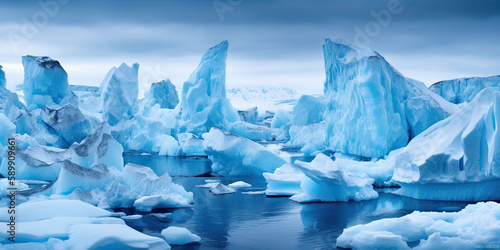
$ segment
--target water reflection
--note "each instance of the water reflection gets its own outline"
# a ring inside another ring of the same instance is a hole
[[[209,159],[202,157],[173,157],[154,155],[124,154],[124,164],[133,163],[150,167],[158,176],[162,175],[166,172],[168,172],[170,176],[196,176],[205,174],[211,172],[211,162]]]

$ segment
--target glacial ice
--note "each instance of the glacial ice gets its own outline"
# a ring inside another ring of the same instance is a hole
[[[168,243],[174,245],[183,245],[191,243],[199,242],[201,239],[198,235],[191,233],[188,229],[180,227],[171,226],[161,231],[161,235],[165,238]]]
[[[181,153],[181,149],[179,144],[177,140],[173,137],[169,135],[163,134],[160,135],[154,138],[153,143],[153,147],[151,151],[156,152],[158,152],[158,155],[175,156],[179,156]]]
[[[130,207],[134,206],[138,211],[149,212],[153,209],[158,208],[185,207],[190,207],[193,202],[193,193],[187,191],[181,186],[172,182],[171,177],[166,173],[160,177],[155,174],[151,168],[129,163],[123,169],[120,177],[113,181],[106,192],[107,202],[111,208]]]
[[[230,132],[245,138],[256,141],[266,140],[267,141],[280,140],[284,140],[285,138],[284,134],[280,133],[281,131],[277,129],[270,128],[266,126],[262,126],[248,123],[243,121],[238,121],[231,124],[229,131]]]
[[[286,162],[278,156],[261,145],[245,138],[239,136],[216,128],[212,128],[209,133],[205,133],[203,136],[204,139],[203,144],[205,151],[209,156],[213,163],[212,168],[214,172],[222,174],[237,175],[260,175],[264,172],[272,172],[277,168],[281,166]]]
[[[288,129],[289,136],[289,140],[285,145],[290,148],[300,148],[302,152],[306,155],[314,155],[322,151],[326,150],[325,142],[326,134],[326,126],[324,122],[303,126],[297,125],[293,125]]]
[[[15,133],[16,127],[3,113],[0,113],[0,149],[0,153],[3,148],[3,147],[8,146],[8,138],[9,138]],[[0,164],[2,160],[3,159],[0,159]]]
[[[265,178],[267,183],[267,187],[265,193],[268,196],[290,196],[301,193],[303,192],[300,186],[302,181],[305,177],[305,174],[296,167],[291,164],[287,163],[280,167],[275,170],[274,173],[263,173],[264,178]]]
[[[324,102],[313,96],[309,95],[302,95],[293,109],[291,121],[292,125],[303,125],[301,126],[318,123],[323,120],[323,115],[325,111],[326,107]]]
[[[9,92],[8,96],[5,101],[3,109],[3,113],[16,125],[16,132],[20,134],[36,134],[36,129],[34,132],[34,120],[25,105],[21,103],[17,95],[17,94]],[[41,130],[39,127],[35,126],[37,130]]]
[[[494,200],[500,199],[500,141],[500,134],[497,129],[500,125],[500,88],[487,88],[482,91],[468,104],[455,114],[442,121],[437,123],[413,139],[396,157],[396,167],[394,171],[393,180],[401,184],[401,189],[396,193],[418,199],[437,200],[450,200],[471,201]]]
[[[325,118],[327,126],[327,147],[331,150],[338,151],[343,153],[375,158],[383,157],[393,150],[407,145],[408,141],[433,124],[456,112],[458,108],[428,89],[423,83],[404,77],[385,60],[382,56],[368,48],[355,46],[339,38],[331,40],[327,38],[323,47],[326,73],[326,80],[324,89],[327,105]]]
[[[181,150],[183,156],[207,156],[204,149],[203,142],[203,141],[193,134],[189,133],[180,133],[182,134],[178,134],[178,138]]]
[[[180,127],[180,133],[187,132],[200,136],[204,133],[209,131],[211,127],[227,130],[230,122],[234,122],[239,120],[238,112],[234,109],[226,96],[226,88],[225,84],[226,72],[226,61],[228,45],[228,41],[224,41],[205,52],[198,67],[184,84],[181,97],[181,113],[182,123]]]
[[[118,68],[114,67],[109,71],[100,85],[102,113],[103,113],[103,119],[111,125],[116,125],[121,120],[127,118],[135,113],[136,103],[138,95],[138,74],[139,64],[135,63],[130,67],[123,62]]]
[[[48,57],[40,57],[28,55],[22,57],[22,63],[24,67],[24,78],[23,87],[24,99],[30,110],[54,104],[63,105],[67,103],[73,102],[75,98],[74,94],[70,91],[68,83],[68,76],[66,72],[62,67],[59,62]]]
[[[271,124],[271,128],[281,128],[282,126],[291,122],[292,116],[288,111],[283,110],[280,110],[276,111],[273,118],[272,119]]]
[[[169,109],[174,109],[177,105],[179,103],[179,99],[177,91],[175,87],[169,79],[154,83],[153,83],[150,88],[149,92],[146,93],[144,99],[140,100],[149,106],[153,106],[159,103],[160,108]]]
[[[56,105],[50,106],[45,106],[42,110],[41,116],[43,121],[52,128],[70,145],[76,142],[80,142],[91,133],[90,129],[91,129],[89,120],[83,115],[79,108],[71,104],[67,104],[61,107]]]
[[[319,153],[311,163],[295,161],[295,166],[306,175],[302,181],[300,186],[303,192],[292,196],[291,199],[298,202],[315,202],[319,201],[323,202],[344,201],[353,200],[358,201],[378,198],[378,193],[374,191],[372,185],[375,182],[365,174],[358,174],[344,171],[336,166],[331,158],[326,155]]]
[[[367,224],[350,227],[344,230],[341,236],[337,238],[337,247],[357,249],[385,249],[389,248],[400,249],[410,249],[407,243],[414,242],[420,242],[417,246],[412,249],[477,249],[477,246],[494,246],[500,244],[500,204],[493,202],[480,202],[480,203],[469,205],[461,211],[448,213],[444,212],[420,212],[416,211],[408,215],[398,218],[391,218],[378,220]]]
[[[6,78],[5,73],[2,68],[3,68],[0,64],[0,87],[6,88]]]
[[[435,83],[429,87],[430,90],[441,96],[449,102],[457,104],[472,101],[479,92],[485,88],[490,87],[500,87],[500,76],[492,76],[488,77],[480,77],[462,78],[442,81]]]
[[[245,122],[253,124],[257,124],[258,122],[258,115],[259,115],[257,107],[253,107],[248,109],[242,110],[238,110],[238,113],[240,120]]]
[[[83,140],[81,143],[74,143],[68,150],[68,155],[72,162],[84,167],[89,168],[95,165],[103,165],[111,167],[114,167],[120,171],[123,167],[123,159],[122,155],[123,151],[123,147],[112,137],[110,127],[107,123],[103,122],[97,126],[94,132]]]

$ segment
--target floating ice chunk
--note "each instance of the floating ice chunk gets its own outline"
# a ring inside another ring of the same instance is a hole
[[[135,107],[138,95],[138,74],[139,64],[135,63],[130,67],[123,62],[118,68],[114,67],[109,71],[102,82],[100,87],[101,93],[101,102],[103,115],[103,119],[111,125],[116,125],[121,120],[128,117],[134,113],[134,107]]]
[[[257,124],[258,116],[258,109],[257,107],[253,107],[245,110],[238,110],[238,113],[241,121],[242,121],[253,124]]]
[[[203,141],[193,134],[189,133],[180,133],[182,134],[178,134],[179,143],[181,148],[182,154],[182,155],[187,156],[207,156],[203,146]]]
[[[71,104],[67,104],[61,107],[56,105],[52,106],[44,106],[42,113],[42,120],[48,125],[52,128],[70,145],[75,142],[80,142],[86,137],[90,134],[90,123],[78,108]]]
[[[408,141],[436,122],[441,120],[458,111],[458,107],[448,102],[428,89],[423,83],[404,77],[385,60],[382,56],[368,48],[352,45],[341,39],[337,38],[332,40],[327,39],[323,47],[326,73],[325,92],[327,107],[325,118],[327,126],[327,145],[328,149],[339,152],[367,157],[380,158],[386,155],[393,150],[407,145]]]
[[[140,215],[137,214],[133,215],[125,216],[121,217],[121,219],[126,220],[135,220],[143,218],[143,215]]]
[[[299,170],[303,172],[306,176],[301,183],[301,188],[304,192],[291,197],[292,200],[299,202],[311,202],[320,201],[325,202],[354,200],[358,201],[378,198],[378,193],[374,191],[372,185],[374,180],[366,175],[361,175],[343,171],[336,166],[332,160],[326,155],[319,153],[311,163],[296,161],[295,163]]]
[[[94,165],[105,165],[109,167],[114,167],[120,171],[123,167],[123,159],[122,155],[123,151],[123,147],[111,136],[110,126],[104,122],[96,127],[95,131],[80,143],[75,143],[68,149],[68,153],[70,156],[71,161],[81,166],[89,168]]]
[[[251,195],[265,195],[266,193],[266,191],[264,190],[260,191],[254,191],[242,192],[242,194]]]
[[[146,249],[170,249],[170,247],[163,239],[146,235],[135,230],[125,225],[115,224],[85,224],[81,225],[74,225],[69,228],[69,239],[63,242],[67,249]]]
[[[62,67],[59,62],[48,57],[40,57],[28,55],[22,57],[22,62],[24,69],[24,78],[23,87],[24,99],[30,110],[37,108],[42,108],[46,105],[58,104],[61,105],[72,102],[75,97],[73,93],[69,90],[68,79],[68,75]]]
[[[342,234],[337,240],[337,247],[359,249],[384,249],[390,246],[399,247],[396,249],[409,249],[407,245],[401,243],[420,242],[420,244],[412,249],[473,249],[478,246],[499,245],[500,241],[499,233],[500,231],[500,204],[493,202],[472,204],[458,212],[445,213],[435,212],[414,212],[408,215],[398,218],[381,219],[367,224],[350,227],[344,230]]]
[[[5,72],[3,70],[1,64],[0,67],[0,87],[6,88],[6,79]]]
[[[45,200],[43,201],[32,201],[23,203],[17,206],[16,212],[20,214],[15,218],[19,222],[35,221],[59,217],[106,217],[111,215],[112,213],[105,210],[77,200]],[[8,207],[2,207],[0,210],[0,221],[10,221],[10,216],[7,211]]]
[[[292,117],[291,121],[293,125],[307,125],[317,123],[323,120],[324,112],[326,108],[324,102],[320,100],[313,96],[307,95],[302,95],[293,109]]]
[[[221,183],[214,183],[214,185],[209,188],[210,192],[212,192],[214,195],[227,194],[235,193],[237,191],[231,187],[226,186]]]
[[[278,156],[261,145],[242,137],[216,128],[212,128],[209,133],[204,134],[204,140],[203,144],[207,153],[214,164],[212,166],[213,171],[223,174],[236,175],[260,175],[264,172],[272,172],[277,168],[283,165],[286,162]]]
[[[152,209],[159,208],[184,207],[190,207],[193,202],[193,193],[187,191],[180,185],[173,183],[171,177],[166,173],[160,177],[155,174],[151,168],[129,163],[123,168],[121,176],[112,183],[106,193],[107,201],[111,208],[128,207],[134,206],[138,211],[150,212]]]
[[[177,105],[179,103],[179,99],[177,91],[175,87],[169,79],[154,83],[153,83],[150,88],[149,92],[146,93],[144,98],[142,101],[146,104],[150,106],[154,106],[155,104],[159,104],[160,108],[169,109],[174,109]]]
[[[209,189],[214,187],[218,185],[221,182],[211,182],[204,184],[200,185],[196,185],[196,187],[203,188],[207,188]]]
[[[442,81],[435,83],[429,87],[430,90],[441,96],[449,102],[457,104],[465,102],[469,102],[473,100],[478,93],[485,88],[490,87],[500,87],[500,76],[492,76],[488,77],[480,77],[462,78]]]
[[[162,236],[166,239],[169,244],[176,245],[183,245],[191,243],[199,242],[201,239],[198,235],[191,233],[188,229],[179,227],[169,226],[171,227],[166,228],[161,231]]]
[[[239,120],[238,113],[231,105],[226,95],[225,77],[226,77],[226,61],[228,45],[228,41],[224,41],[219,44],[211,48],[204,54],[198,67],[191,75],[188,80],[184,83],[182,93],[181,111],[182,123],[180,128],[180,132],[189,132],[199,136],[209,131],[211,127],[215,127],[228,130],[228,123]]]
[[[435,200],[452,200],[469,201],[496,200],[500,199],[500,144],[500,134],[498,130],[500,123],[500,88],[486,88],[477,95],[475,99],[465,106],[457,113],[434,125],[413,139],[396,157],[393,180],[399,183],[402,188],[396,192],[400,194],[418,199]]]
[[[228,185],[229,187],[237,189],[243,188],[247,188],[252,187],[252,185],[248,183],[242,181],[238,181],[233,183],[232,183]]]
[[[276,111],[273,118],[272,119],[271,124],[271,128],[280,128],[284,125],[290,123],[292,116],[290,113],[290,112],[283,110],[279,110],[277,111]]]
[[[265,192],[267,196],[290,196],[301,193],[303,192],[300,186],[305,174],[292,165],[287,163],[281,167],[276,169],[273,173],[263,173],[263,175],[266,180],[267,184],[267,188]]]

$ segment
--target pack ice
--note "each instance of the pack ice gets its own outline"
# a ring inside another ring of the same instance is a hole
[[[343,153],[367,157],[380,158],[386,155],[392,150],[406,146],[409,140],[423,131],[433,124],[456,112],[458,108],[448,102],[430,90],[422,83],[405,77],[395,69],[378,53],[366,47],[354,46],[339,38],[326,40],[323,46],[326,76],[324,91],[327,104],[325,118],[328,130],[326,144],[329,149]]]

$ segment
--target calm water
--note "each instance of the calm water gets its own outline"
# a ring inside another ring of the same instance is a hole
[[[261,195],[247,195],[240,193],[247,191],[264,190],[266,186],[265,180],[260,177],[194,177],[210,171],[210,161],[203,158],[175,158],[151,156],[125,155],[125,161],[149,166],[158,174],[162,174],[167,171],[173,178],[174,182],[182,185],[185,189],[194,193],[195,204],[193,208],[158,210],[153,213],[172,213],[163,218],[163,222],[149,214],[143,214],[143,219],[126,221],[128,225],[149,235],[160,236],[161,230],[169,226],[185,227],[202,238],[200,244],[181,246],[174,246],[175,249],[334,249],[336,240],[344,228],[383,218],[400,217],[416,210],[423,211],[456,211],[466,206],[466,202],[449,202],[421,201],[392,194],[389,190],[379,190],[380,197],[374,200],[357,202],[327,203],[313,203],[301,204],[290,200],[286,197],[278,197],[272,198]],[[240,180],[250,183],[254,187],[241,190],[234,194],[220,195],[212,195],[208,189],[198,188],[194,185],[204,184],[206,179],[219,179],[222,183],[227,184]],[[136,213],[132,210],[119,210],[131,215]]]

